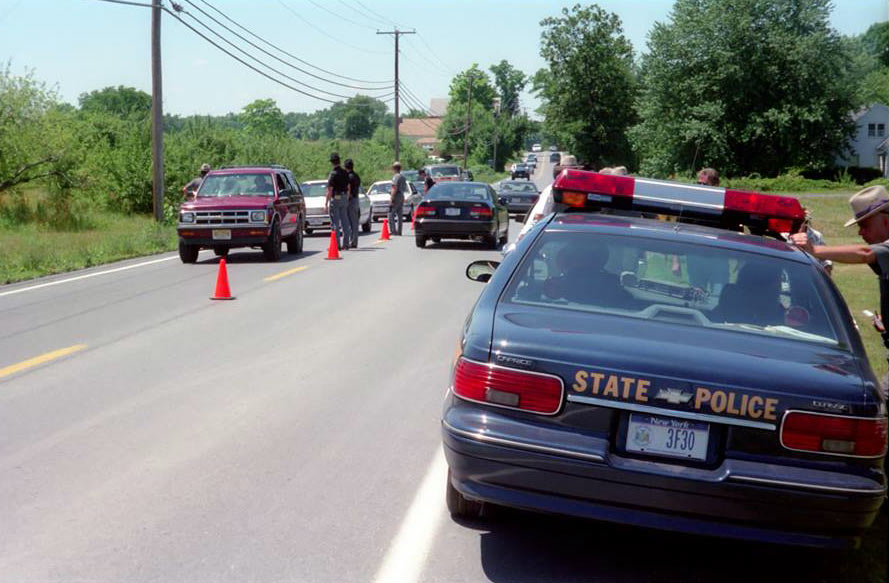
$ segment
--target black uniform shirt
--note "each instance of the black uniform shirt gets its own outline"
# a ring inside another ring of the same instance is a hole
[[[359,175],[353,170],[348,172],[348,182],[350,186],[352,194],[350,198],[357,198],[359,194],[360,190],[361,180]]]
[[[349,178],[348,174],[341,166],[337,166],[330,172],[327,185],[332,188],[332,194],[337,195],[346,194],[348,190]]]
[[[427,175],[424,182],[425,182],[425,190],[427,191],[432,188],[435,184],[435,182],[430,175],[427,174]]]

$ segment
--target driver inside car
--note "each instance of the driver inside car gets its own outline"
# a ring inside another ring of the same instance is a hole
[[[558,275],[549,278],[544,285],[544,295],[554,299],[564,299],[574,303],[616,307],[630,307],[634,301],[632,296],[622,287],[618,276],[605,270],[609,257],[609,248],[603,245],[575,245],[568,243],[557,252],[556,261]]]

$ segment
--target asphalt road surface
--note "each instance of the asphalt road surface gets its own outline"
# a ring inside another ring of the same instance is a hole
[[[444,243],[417,250],[410,235],[378,244],[379,225],[340,261],[325,261],[327,237],[308,237],[304,254],[267,264],[259,251],[233,251],[227,265],[234,301],[211,302],[218,270],[218,258],[204,251],[196,265],[184,265],[172,253],[0,288],[0,581],[204,582],[289,581],[333,582],[394,581],[626,581],[759,580],[766,565],[789,564],[810,571],[807,580],[819,580],[824,561],[809,553],[647,531],[497,509],[478,523],[452,521],[444,506],[445,466],[440,445],[439,416],[450,363],[462,324],[483,286],[464,277],[466,263],[500,255],[471,243]],[[544,185],[552,170],[545,162],[534,177]]]

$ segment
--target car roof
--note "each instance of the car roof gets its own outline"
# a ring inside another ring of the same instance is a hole
[[[314,180],[302,181],[301,184],[313,185],[322,184],[327,184],[327,180]]]
[[[266,174],[277,171],[286,171],[286,169],[282,167],[256,166],[246,166],[242,167],[235,167],[210,170],[208,174],[219,175],[246,174]]]
[[[812,263],[811,259],[795,246],[777,239],[695,224],[671,222],[648,218],[591,212],[573,212],[569,211],[556,215],[545,227],[545,231],[594,231],[608,234],[627,235],[630,229],[638,236],[678,241],[712,247],[716,247],[763,254],[804,263]]]

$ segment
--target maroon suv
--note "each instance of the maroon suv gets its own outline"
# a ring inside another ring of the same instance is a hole
[[[302,253],[305,218],[305,205],[302,193],[290,170],[281,166],[227,167],[211,171],[205,176],[194,200],[183,203],[180,208],[178,228],[180,257],[183,263],[195,263],[200,248],[212,248],[217,256],[226,256],[232,247],[259,247],[268,261],[276,261],[280,258],[282,241],[287,243],[288,254]]]

